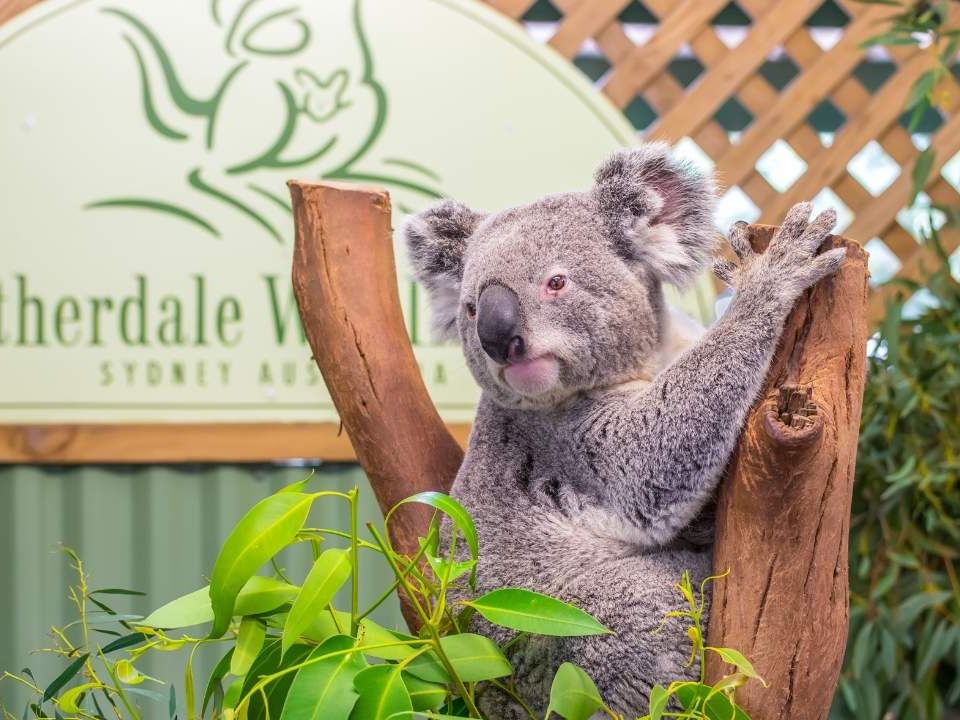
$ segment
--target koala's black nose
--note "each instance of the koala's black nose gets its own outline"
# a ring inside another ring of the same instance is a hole
[[[525,350],[523,338],[519,335],[520,313],[518,296],[504,285],[494,284],[488,286],[481,292],[477,305],[477,333],[484,351],[494,360],[500,363],[516,360],[522,357]]]

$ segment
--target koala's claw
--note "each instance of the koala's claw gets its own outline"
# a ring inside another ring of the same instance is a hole
[[[837,271],[846,255],[844,248],[830,250],[818,256],[817,252],[836,223],[836,212],[831,209],[819,214],[813,221],[809,220],[812,209],[810,202],[802,202],[792,207],[775,233],[765,253],[755,253],[750,245],[748,224],[742,222],[734,223],[729,232],[729,243],[741,262],[737,264],[724,259],[717,260],[713,271],[725,283],[737,287],[758,282],[762,285],[779,287],[786,300],[791,301],[801,292],[823,278]]]

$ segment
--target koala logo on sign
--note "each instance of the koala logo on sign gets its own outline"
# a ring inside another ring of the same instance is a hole
[[[359,167],[382,132],[387,118],[387,92],[375,77],[372,51],[363,28],[360,0],[352,0],[342,20],[348,27],[323,28],[353,35],[358,52],[354,58],[332,57],[315,30],[319,25],[330,25],[328,16],[316,17],[328,4],[318,3],[305,7],[268,0],[209,0],[209,16],[202,20],[215,28],[215,45],[203,51],[213,66],[222,59],[224,71],[205,94],[193,90],[156,32],[143,19],[120,7],[105,7],[102,12],[119,20],[139,78],[142,115],[158,138],[168,143],[189,144],[197,164],[186,169],[185,180],[191,190],[189,203],[161,197],[115,196],[96,199],[86,205],[88,209],[130,208],[165,213],[189,223],[215,237],[221,236],[215,220],[218,210],[239,213],[281,244],[292,211],[275,171],[295,171],[320,178],[369,182],[411,190],[427,199],[440,198],[439,175],[420,164],[403,158],[382,158],[382,162],[396,172],[366,172]]]

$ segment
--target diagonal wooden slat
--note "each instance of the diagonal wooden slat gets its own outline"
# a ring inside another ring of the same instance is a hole
[[[782,92],[774,104],[749,127],[740,142],[717,160],[717,168],[733,183],[739,183],[753,168],[756,161],[771,144],[787,130],[802,122],[831,89],[845,79],[845,75],[863,58],[863,52],[857,45],[876,31],[875,24],[881,12],[889,13],[889,9],[875,8],[862,15],[848,28],[840,42],[821,57]]]
[[[670,14],[663,18],[655,36],[644,46],[637,48],[617,64],[603,89],[612,102],[622,107],[631,101],[639,88],[643,87],[661,72],[691,35],[708,22],[727,4],[728,0],[681,0]]]
[[[518,19],[534,4],[536,0],[485,0],[486,3],[502,13],[514,19]]]
[[[615,20],[619,14],[632,0],[580,0],[571,10],[567,12],[549,43],[555,50],[568,59],[573,58],[586,39],[591,37]]]
[[[895,76],[888,81],[855,118],[850,118],[836,137],[832,146],[824,150],[813,162],[809,161],[806,173],[786,192],[764,207],[762,222],[769,222],[771,218],[779,218],[794,203],[811,198],[822,188],[831,185],[841,173],[845,172],[848,161],[870,140],[883,131],[898,118],[913,82],[928,66],[927,58],[917,55]],[[850,237],[861,238],[859,234],[849,233]]]
[[[901,277],[921,281],[929,273],[940,266],[941,262],[935,251],[929,247],[918,246],[908,259],[904,262],[897,275]],[[905,289],[901,285],[887,283],[874,289],[868,301],[867,314],[869,322],[876,324],[882,320],[885,314],[885,307],[888,300],[892,299],[899,293],[903,293]],[[944,250],[949,254],[957,250],[960,245],[960,230],[954,229],[945,229],[938,234]]]
[[[675,141],[693,132],[714,113],[747,77],[756,71],[772,49],[780,43],[807,19],[814,9],[820,4],[820,0],[793,0],[789,4],[774,4],[755,24],[743,42],[734,49],[700,78],[693,89],[682,102],[661,118],[653,134],[655,138]]]
[[[910,172],[902,172],[897,180],[883,193],[872,200],[870,204],[858,210],[856,218],[844,232],[850,236],[862,239],[868,239],[881,234],[883,230],[891,224],[891,218],[908,201],[912,186],[912,178]],[[933,165],[925,185],[930,186],[939,180],[939,173],[945,163],[960,151],[960,113],[951,117],[935,134],[932,141],[936,150]]]

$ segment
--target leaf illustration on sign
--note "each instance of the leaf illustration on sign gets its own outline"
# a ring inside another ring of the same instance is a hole
[[[322,178],[373,182],[405,189],[427,198],[440,198],[437,175],[418,163],[400,158],[383,161],[414,176],[410,178],[361,170],[360,163],[367,158],[386,125],[388,104],[386,91],[375,77],[372,52],[362,23],[361,0],[352,0],[351,26],[342,30],[352,34],[359,49],[359,66],[317,67],[316,47],[320,45],[302,7],[269,0],[210,0],[210,19],[220,29],[226,70],[213,90],[205,95],[193,92],[158,33],[141,18],[118,6],[104,7],[102,12],[119,20],[138,73],[143,116],[158,137],[168,142],[193,144],[199,164],[186,169],[185,180],[198,200],[191,206],[162,197],[117,196],[98,199],[85,206],[92,209],[130,208],[164,213],[187,222],[213,236],[221,237],[215,218],[224,210],[240,214],[278,242],[283,242],[291,211],[284,189],[269,171],[296,169]],[[251,119],[255,116],[258,135],[251,137]]]

